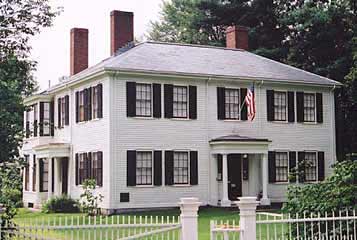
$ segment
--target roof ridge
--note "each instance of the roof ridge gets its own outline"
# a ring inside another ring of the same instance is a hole
[[[238,48],[231,48],[216,46],[211,45],[195,44],[183,43],[165,42],[161,41],[157,41],[147,40],[149,41],[145,41],[142,43],[157,44],[173,45],[180,46],[185,46],[201,48],[209,48],[225,50],[238,51],[240,51],[245,52],[246,50]]]

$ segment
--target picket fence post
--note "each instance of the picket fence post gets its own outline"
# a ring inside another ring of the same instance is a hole
[[[259,203],[256,199],[256,197],[240,197],[238,202],[237,200],[236,204],[238,205],[240,212],[240,227],[242,231],[241,234],[241,240],[251,240],[256,239],[256,207],[257,207]]]
[[[181,236],[181,240],[198,240],[198,210],[201,203],[198,200],[198,198],[181,198],[179,204],[181,212],[180,216],[182,229]]]

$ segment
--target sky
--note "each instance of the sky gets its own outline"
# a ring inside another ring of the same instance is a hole
[[[134,12],[134,34],[135,38],[142,40],[149,27],[150,20],[158,20],[160,8],[163,0],[60,0],[49,0],[52,7],[62,7],[63,11],[55,20],[53,26],[49,28],[42,29],[41,33],[33,37],[30,42],[32,47],[31,55],[33,60],[38,61],[37,70],[34,75],[39,84],[41,90],[46,89],[49,85],[49,79],[52,85],[56,84],[61,76],[69,76],[70,42],[70,29],[74,27],[89,28],[89,67],[110,56],[110,11],[115,10],[130,11]]]

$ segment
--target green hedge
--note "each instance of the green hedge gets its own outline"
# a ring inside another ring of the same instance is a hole
[[[42,212],[47,213],[76,213],[80,212],[79,203],[66,195],[61,195],[63,196],[54,197],[50,198],[42,207]]]

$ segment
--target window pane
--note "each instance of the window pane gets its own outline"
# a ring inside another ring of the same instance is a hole
[[[286,121],[287,109],[287,103],[286,92],[279,92],[275,91],[274,94],[274,120],[281,121]]]
[[[188,152],[175,152],[174,155],[174,184],[188,184],[188,163],[189,159],[188,156]]]
[[[186,118],[188,114],[187,115],[188,110],[187,106],[188,104],[187,87],[185,86],[174,86],[173,89],[173,117],[184,118]]]
[[[146,152],[137,152],[136,159],[136,184],[139,185],[151,185],[152,183],[152,154],[151,150]]]
[[[151,116],[151,101],[152,95],[151,84],[136,84],[136,115],[139,116]]]
[[[239,93],[239,89],[227,89],[226,87],[225,92],[225,118],[228,119],[239,119],[240,109]]]

